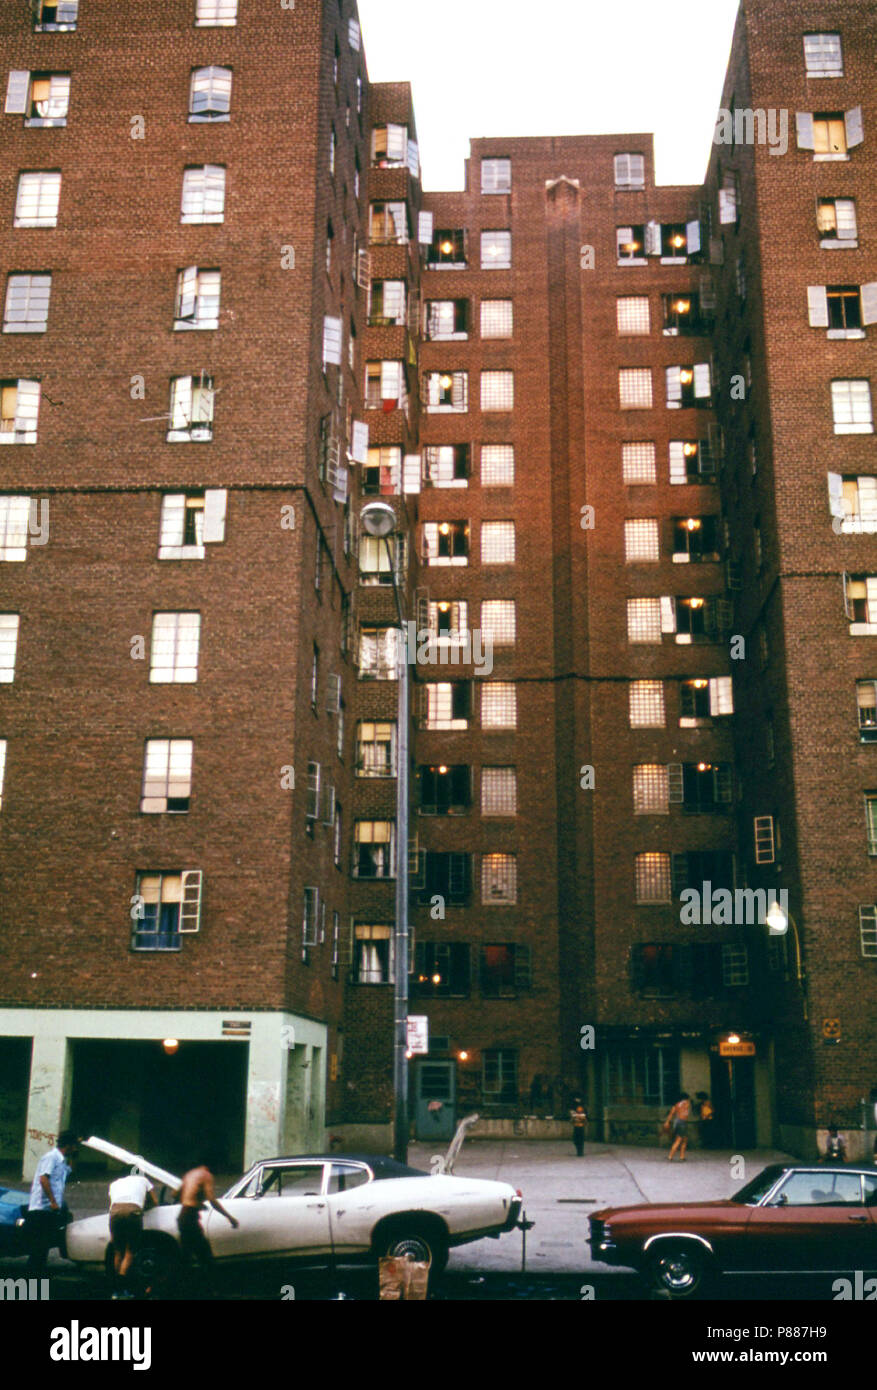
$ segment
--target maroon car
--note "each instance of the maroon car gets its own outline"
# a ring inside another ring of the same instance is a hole
[[[637,1269],[657,1289],[678,1298],[691,1296],[722,1272],[841,1272],[877,1270],[877,1170],[841,1165],[784,1166],[770,1165],[729,1199],[694,1203],[652,1204],[603,1209],[591,1215],[589,1244],[595,1261]]]

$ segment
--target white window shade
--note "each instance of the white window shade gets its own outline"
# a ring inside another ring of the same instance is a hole
[[[28,103],[30,83],[30,72],[26,70],[12,70],[9,75],[6,94],[5,109],[5,114],[26,114],[28,109]]]
[[[865,326],[877,322],[877,282],[869,282],[861,285],[861,311],[862,321]]]
[[[710,678],[709,687],[710,712],[713,717],[730,715],[734,712],[732,679],[729,675],[724,677]]]
[[[225,539],[225,533],[227,498],[227,489],[206,489],[204,497],[203,543],[222,543]]]
[[[847,148],[851,149],[864,142],[864,128],[862,107],[856,107],[845,113],[844,119]]]
[[[324,317],[323,334],[323,361],[324,365],[330,364],[340,366],[342,361],[343,331],[342,318],[328,315]]]
[[[687,251],[689,255],[694,255],[700,252],[702,243],[701,228],[700,220],[696,219],[686,223],[686,239]],[[702,302],[702,307],[706,307]]]
[[[808,310],[808,317],[810,326],[821,327],[829,327],[829,315],[826,286],[808,286],[807,290]]]
[[[369,438],[369,425],[359,421],[353,421],[352,432],[351,454],[353,461],[362,464],[366,463],[368,458]]]
[[[361,36],[360,25],[356,19],[350,19],[348,27],[348,40],[350,49],[357,52],[361,51]]]
[[[699,363],[694,365],[694,396],[699,399],[709,398],[712,394],[711,375],[710,363]]]
[[[796,113],[796,141],[798,149],[814,150],[815,146],[813,119],[812,113]]]
[[[660,256],[662,248],[661,243],[661,224],[651,220],[645,227],[645,254],[648,256]]]
[[[434,233],[433,229],[434,221],[432,212],[420,211],[418,218],[418,242],[422,245],[431,245]]]

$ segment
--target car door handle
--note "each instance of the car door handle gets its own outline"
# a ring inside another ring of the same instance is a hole
[[[848,1221],[863,1223],[868,1221],[868,1216],[864,1214],[848,1215]]]
[[[322,1202],[316,1202],[314,1203],[308,1203],[307,1205],[309,1209],[322,1209],[326,1205]]]

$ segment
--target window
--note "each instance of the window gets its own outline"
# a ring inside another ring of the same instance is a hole
[[[513,682],[487,681],[481,684],[481,723],[483,728],[497,728],[508,729],[517,727],[517,712],[516,687]]]
[[[803,39],[806,73],[806,77],[843,77],[843,64],[840,33],[813,33],[804,35]]]
[[[848,245],[854,248],[857,244],[857,228],[856,207],[854,199],[833,197],[817,199],[817,229],[821,238],[821,245],[831,247],[841,245]]]
[[[683,983],[681,965],[684,958],[684,948],[676,948],[670,943],[641,943],[631,947],[630,965],[631,969],[631,986],[634,991],[652,998],[668,998],[681,991]]]
[[[731,804],[733,796],[733,776],[730,764],[699,762],[697,763],[671,764],[668,769],[670,780],[670,802],[681,804],[685,812],[695,813],[716,812]]]
[[[436,816],[465,814],[471,806],[471,768],[465,765],[420,766],[417,773],[419,798],[418,805],[420,814]]]
[[[438,894],[452,904],[461,905],[468,901],[471,893],[471,856],[465,853],[428,851],[418,851],[416,875],[412,875],[411,884],[416,900],[423,903],[429,903],[432,897]]]
[[[481,606],[481,622],[482,642],[491,644],[493,648],[514,646],[516,639],[516,600],[497,599],[495,600],[483,600]]]
[[[375,925],[355,924],[354,931],[353,979],[355,983],[366,985],[391,983],[393,979],[393,927],[387,924]]]
[[[7,754],[7,740],[0,738],[0,809],[2,809],[2,799],[5,769]]]
[[[75,30],[77,26],[79,0],[32,0],[34,20],[34,30],[38,32],[50,32]]]
[[[521,991],[529,989],[531,984],[530,947],[517,942],[482,946],[480,953],[480,975],[481,993],[484,998],[515,998]]]
[[[517,814],[517,788],[516,769],[512,767],[483,767],[481,778],[481,816],[513,816]]]
[[[436,230],[427,249],[427,265],[431,268],[465,268],[467,261],[467,240],[465,231],[461,229]]]
[[[375,127],[372,136],[372,162],[374,166],[382,168],[405,168],[407,163],[407,153],[408,133],[406,125],[389,124]]]
[[[627,1042],[604,1047],[603,1058],[606,1097],[609,1101],[639,1104],[660,1105],[665,1109],[678,1099],[680,1088],[680,1059],[678,1047],[637,1042]]]
[[[492,905],[514,905],[517,901],[517,857],[513,853],[483,853],[481,860],[481,899],[483,904]]]
[[[747,287],[745,261],[745,256],[741,253],[736,259],[735,268],[735,283],[737,295],[742,299],[745,299],[747,292]],[[746,374],[747,380],[747,384],[751,384],[751,367],[747,357],[747,370]]]
[[[499,194],[511,192],[511,161],[507,158],[490,158],[481,160],[481,194]]]
[[[622,445],[622,466],[623,482],[628,485],[647,484],[655,484],[657,480],[656,475],[656,457],[655,444],[651,442],[631,442]]]
[[[877,624],[877,577],[864,574],[844,574],[846,614],[850,621],[852,634],[860,628],[870,629]]]
[[[313,643],[312,652],[312,657],[310,691],[312,708],[316,711],[318,700],[319,672],[319,649],[317,645]]]
[[[877,533],[877,477],[869,475],[856,475],[850,476],[828,473],[829,506],[832,517],[841,519],[841,526],[833,528],[843,533]]]
[[[509,444],[488,445],[482,444],[480,452],[482,486],[511,486],[514,482],[514,447]]]
[[[14,379],[0,381],[0,444],[36,444],[40,397],[40,382],[35,380]]]
[[[369,312],[369,325],[374,326],[395,326],[405,325],[407,321],[406,290],[405,282],[401,280],[371,280],[370,285]]]
[[[672,857],[673,895],[679,897],[686,888],[693,888],[701,892],[704,881],[710,881],[714,887],[735,890],[735,857],[731,852],[722,850],[676,852]]]
[[[502,230],[481,231],[481,270],[506,269],[511,268],[511,232]]]
[[[497,411],[508,411],[514,407],[514,373],[510,371],[481,371],[481,408],[482,412]]]
[[[452,412],[459,413],[468,410],[468,373],[463,371],[453,372],[430,372],[425,374],[423,381],[423,402],[428,413]]]
[[[642,154],[623,153],[614,155],[614,179],[616,188],[626,190],[639,190],[644,188],[645,180],[645,160]]]
[[[667,767],[659,764],[641,764],[633,767],[633,807],[635,815],[648,814],[667,814],[669,810],[669,784]]]
[[[647,264],[645,253],[645,228],[643,224],[616,228],[616,246],[618,265],[629,264],[643,265]]]
[[[329,139],[329,149],[328,166],[331,174],[335,174],[336,158],[336,153],[337,141],[334,129],[331,129]]]
[[[441,301],[429,300],[426,304],[426,338],[433,341],[465,340],[468,336],[468,320],[469,302],[465,299]]]
[[[693,678],[680,682],[680,727],[691,727],[708,726],[714,718],[730,715],[734,713],[732,677],[727,676],[711,678]]]
[[[718,640],[719,634],[727,626],[729,609],[726,601],[714,598],[690,597],[677,597],[670,601],[670,609],[664,622],[664,631],[675,632],[677,644],[689,644],[693,642],[710,642]]]
[[[402,452],[399,446],[370,446],[367,451],[367,461],[361,468],[361,493],[366,496],[387,496],[398,495],[400,488],[402,464]]]
[[[677,563],[715,561],[719,559],[719,518],[712,515],[699,517],[677,517],[673,519],[673,561]]]
[[[179,272],[177,279],[174,320],[174,330],[203,329],[216,329],[219,325],[219,314],[221,275],[220,271],[190,267]]]
[[[484,1049],[482,1056],[482,1086],[483,1096],[489,1101],[506,1104],[515,1104],[518,1100],[518,1088],[517,1073],[518,1055],[514,1049]]]
[[[434,487],[466,487],[470,469],[470,448],[468,444],[455,444],[457,445],[428,446],[423,449],[423,474],[424,482]]]
[[[471,687],[468,681],[428,683],[420,687],[421,697],[422,727],[432,730],[465,730],[468,726],[471,702]]]
[[[39,333],[47,331],[49,304],[52,278],[50,274],[9,274],[7,284],[3,328],[4,333]]]
[[[666,404],[668,409],[690,408],[696,406],[707,407],[711,405],[712,388],[711,381],[711,369],[709,363],[700,363],[692,365],[666,367],[665,371],[666,381]]]
[[[619,335],[644,335],[650,333],[650,313],[648,296],[625,296],[616,298],[617,331]]]
[[[863,904],[858,907],[859,921],[860,949],[862,958],[877,958],[877,904]]]
[[[149,678],[151,683],[193,683],[197,681],[201,618],[199,612],[185,611],[171,612],[156,612],[153,616]]]
[[[357,820],[354,824],[354,842],[353,877],[366,879],[391,878],[395,876],[395,826],[393,821],[373,821]]]
[[[869,283],[861,286],[853,285],[809,286],[807,291],[808,301],[808,318],[810,326],[828,328],[828,337],[864,337],[863,326],[877,321],[877,284]]]
[[[366,362],[365,397],[366,408],[380,408],[388,411],[397,408],[404,408],[406,401],[404,363],[396,360]]]
[[[433,943],[420,943],[416,945],[412,989],[418,997],[468,997],[470,990],[470,948],[468,944],[455,942]]]
[[[24,114],[24,127],[61,127],[67,124],[71,78],[68,74],[18,71],[12,71],[9,77],[5,109],[7,113]]]
[[[631,728],[662,728],[666,725],[663,681],[658,680],[640,680],[631,682],[629,688],[629,722]]]
[[[188,166],[184,171],[183,178],[181,208],[181,224],[223,223],[226,185],[226,169],[222,165]]]
[[[659,598],[627,599],[627,624],[628,642],[633,643],[660,643],[662,639],[662,621],[661,602]]]
[[[228,121],[229,117],[232,82],[232,69],[224,67],[210,66],[193,70],[191,76],[189,106],[189,121],[194,123],[216,121]]]
[[[503,300],[482,300],[480,307],[480,330],[482,339],[504,339],[511,338],[513,333],[513,302],[509,299]]]
[[[815,113],[805,118],[803,131],[801,120],[798,116],[798,146],[804,148],[812,148],[815,160],[828,161],[849,159],[848,149],[861,142],[861,108],[856,108],[854,112]]]
[[[184,376],[171,378],[170,401],[170,424],[167,434],[168,442],[208,441],[212,439],[214,397],[213,378],[202,372],[199,376]]]
[[[877,680],[857,680],[856,687],[856,693],[859,735],[860,742],[864,743],[877,741]],[[2,636],[2,624],[4,619],[0,616],[0,636]],[[13,664],[14,662],[14,647],[13,649]]]
[[[406,537],[402,535],[391,536],[386,539],[364,535],[360,538],[359,551],[359,580],[361,585],[392,585],[394,576],[398,579],[406,570]]]
[[[180,950],[180,934],[198,931],[200,926],[202,879],[201,870],[189,870],[182,872],[146,872],[137,874],[135,892],[142,915],[132,918],[132,948],[136,950]]]
[[[0,613],[0,683],[12,683],[14,679],[20,618],[18,614]]]
[[[162,560],[175,559],[204,559],[206,544],[222,542],[225,537],[226,489],[209,489],[202,493],[166,494],[162,499],[158,558]]]
[[[709,482],[714,480],[716,458],[721,456],[721,445],[717,427],[709,426],[714,439],[676,441],[671,441],[669,445],[669,480],[671,484],[678,485],[697,482]]]
[[[421,602],[419,612],[421,630],[425,626],[431,637],[439,641],[465,644],[468,639],[468,603],[464,601]]]
[[[360,721],[357,726],[356,737],[356,775],[362,777],[396,777],[396,722],[382,722]]]
[[[197,0],[195,25],[203,27],[229,27],[236,25],[238,0]]]
[[[61,171],[36,171],[19,174],[14,222],[15,227],[55,227],[57,222],[61,188]]]
[[[671,863],[669,854],[660,852],[639,853],[635,858],[635,872],[636,900],[637,904],[667,903],[671,902]]]
[[[701,294],[686,291],[681,293],[662,295],[664,325],[662,330],[664,336],[701,336],[710,331],[714,321],[714,313],[707,309]]]
[[[192,776],[193,742],[188,739],[150,739],[146,741],[140,810],[145,813],[184,812],[189,810]]]
[[[446,521],[423,523],[423,547],[425,562],[430,566],[445,565],[467,565],[469,552],[469,527],[466,521]]]
[[[619,387],[619,404],[622,409],[647,409],[652,407],[652,374],[650,368],[621,368],[618,373]]]
[[[377,627],[365,626],[360,629],[358,662],[360,679],[396,680],[397,670],[396,650],[398,638],[396,629],[392,627]]]
[[[31,508],[31,498],[24,496],[0,495],[0,561],[15,562],[24,562],[27,557],[27,546]]]
[[[868,849],[869,855],[877,855],[877,791],[866,791],[865,796],[865,810],[867,831]]]
[[[659,528],[657,519],[638,519],[624,521],[625,563],[657,562],[659,558]]]
[[[831,386],[832,409],[835,434],[866,433],[874,433],[870,383],[867,379],[840,379],[832,381]]]
[[[486,521],[481,524],[481,563],[486,564],[513,563],[516,557],[515,538],[515,526],[513,521]]]

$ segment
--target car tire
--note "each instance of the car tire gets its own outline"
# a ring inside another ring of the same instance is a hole
[[[172,1240],[168,1238],[157,1240],[144,1239],[135,1252],[131,1268],[131,1275],[138,1284],[155,1292],[166,1291],[173,1286],[179,1275],[181,1260],[180,1252]]]
[[[708,1253],[694,1241],[659,1241],[649,1254],[644,1271],[647,1281],[656,1293],[674,1299],[692,1298],[704,1292],[714,1271]]]
[[[425,1226],[403,1224],[386,1228],[381,1237],[378,1255],[389,1257],[405,1257],[430,1264],[430,1277],[439,1276],[444,1270],[448,1261],[449,1251],[447,1241],[434,1230]]]

